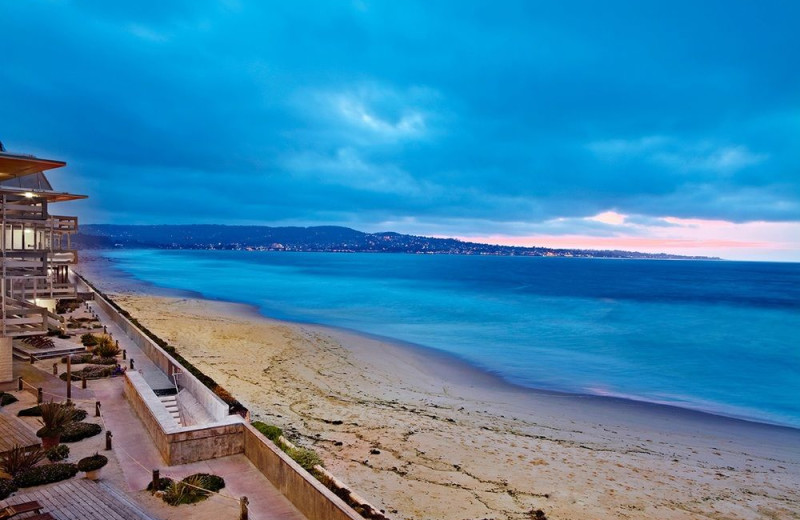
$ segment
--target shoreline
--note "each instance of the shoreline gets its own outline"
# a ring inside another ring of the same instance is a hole
[[[614,397],[559,393],[519,386],[447,353],[326,326],[286,322],[263,316],[254,305],[197,298],[184,293],[152,296],[151,288],[131,277],[122,280],[90,268],[78,269],[141,321],[248,406],[255,418],[283,427],[290,437],[320,452],[329,468],[356,491],[394,518],[529,518],[528,512],[540,508],[551,518],[707,518],[712,511],[731,519],[771,515],[775,518],[799,518],[800,499],[800,430],[726,417],[688,409]]]
[[[250,303],[210,297],[193,290],[160,286],[138,278],[133,275],[114,266],[114,260],[99,255],[90,257],[89,262],[95,263],[99,260],[109,263],[94,274],[106,281],[110,278],[121,283],[120,292],[128,292],[167,297],[188,298],[231,305],[239,308],[242,315],[292,326],[315,328],[324,333],[338,333],[342,335],[366,339],[400,348],[438,361],[445,364],[457,363],[462,365],[462,370],[469,370],[480,375],[482,379],[493,380],[493,385],[499,388],[505,387],[519,392],[585,399],[595,399],[601,402],[634,403],[645,407],[664,408],[666,413],[713,419],[748,424],[758,427],[783,429],[800,433],[800,426],[768,421],[710,410],[662,402],[658,402],[632,396],[621,396],[561,391],[515,383],[496,373],[475,364],[457,354],[387,336],[331,325],[274,317],[263,313],[259,307]],[[631,260],[614,258],[600,258],[604,260]],[[109,272],[103,273],[106,268]]]

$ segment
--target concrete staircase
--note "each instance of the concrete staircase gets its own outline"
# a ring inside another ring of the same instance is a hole
[[[175,420],[179,426],[183,426],[180,413],[176,395],[163,395],[158,398],[164,405],[167,410]]]

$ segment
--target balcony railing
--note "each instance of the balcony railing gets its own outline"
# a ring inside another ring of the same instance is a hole
[[[5,298],[5,309],[2,322],[3,335],[7,336],[16,337],[45,334],[48,329],[48,311],[45,309],[21,300],[17,300],[10,298]]]
[[[51,228],[56,232],[69,233],[76,233],[78,226],[78,218],[73,216],[64,216],[50,215],[49,223]]]

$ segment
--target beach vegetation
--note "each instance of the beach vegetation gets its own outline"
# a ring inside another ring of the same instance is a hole
[[[14,447],[0,455],[0,468],[7,474],[13,476],[34,466],[44,458],[45,454],[40,447],[23,447],[19,445],[14,445]]]
[[[57,314],[65,314],[76,310],[81,306],[82,301],[77,299],[61,299],[56,302],[55,310]]]
[[[46,465],[33,467],[20,472],[14,476],[14,483],[17,487],[22,488],[36,486],[64,480],[75,476],[78,472],[77,465],[70,463],[54,463]]]
[[[317,453],[310,449],[297,447],[299,448],[289,448],[286,452],[291,458],[307,471],[313,474],[315,473],[314,468],[318,466],[324,467],[324,463]]]
[[[266,437],[276,444],[280,444],[279,440],[283,433],[282,429],[276,426],[267,424],[261,421],[254,421],[251,425],[255,428]]]

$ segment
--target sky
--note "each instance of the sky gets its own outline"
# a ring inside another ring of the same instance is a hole
[[[62,213],[78,214],[81,223],[213,223],[283,225],[343,225],[370,232],[389,231],[507,244],[637,250],[752,260],[800,261],[800,3],[792,1],[470,1],[466,0],[293,2],[210,0],[111,2],[104,0],[0,1],[0,138],[8,150],[68,161],[68,166],[49,175],[56,189],[90,195],[88,200],[63,204]]]

